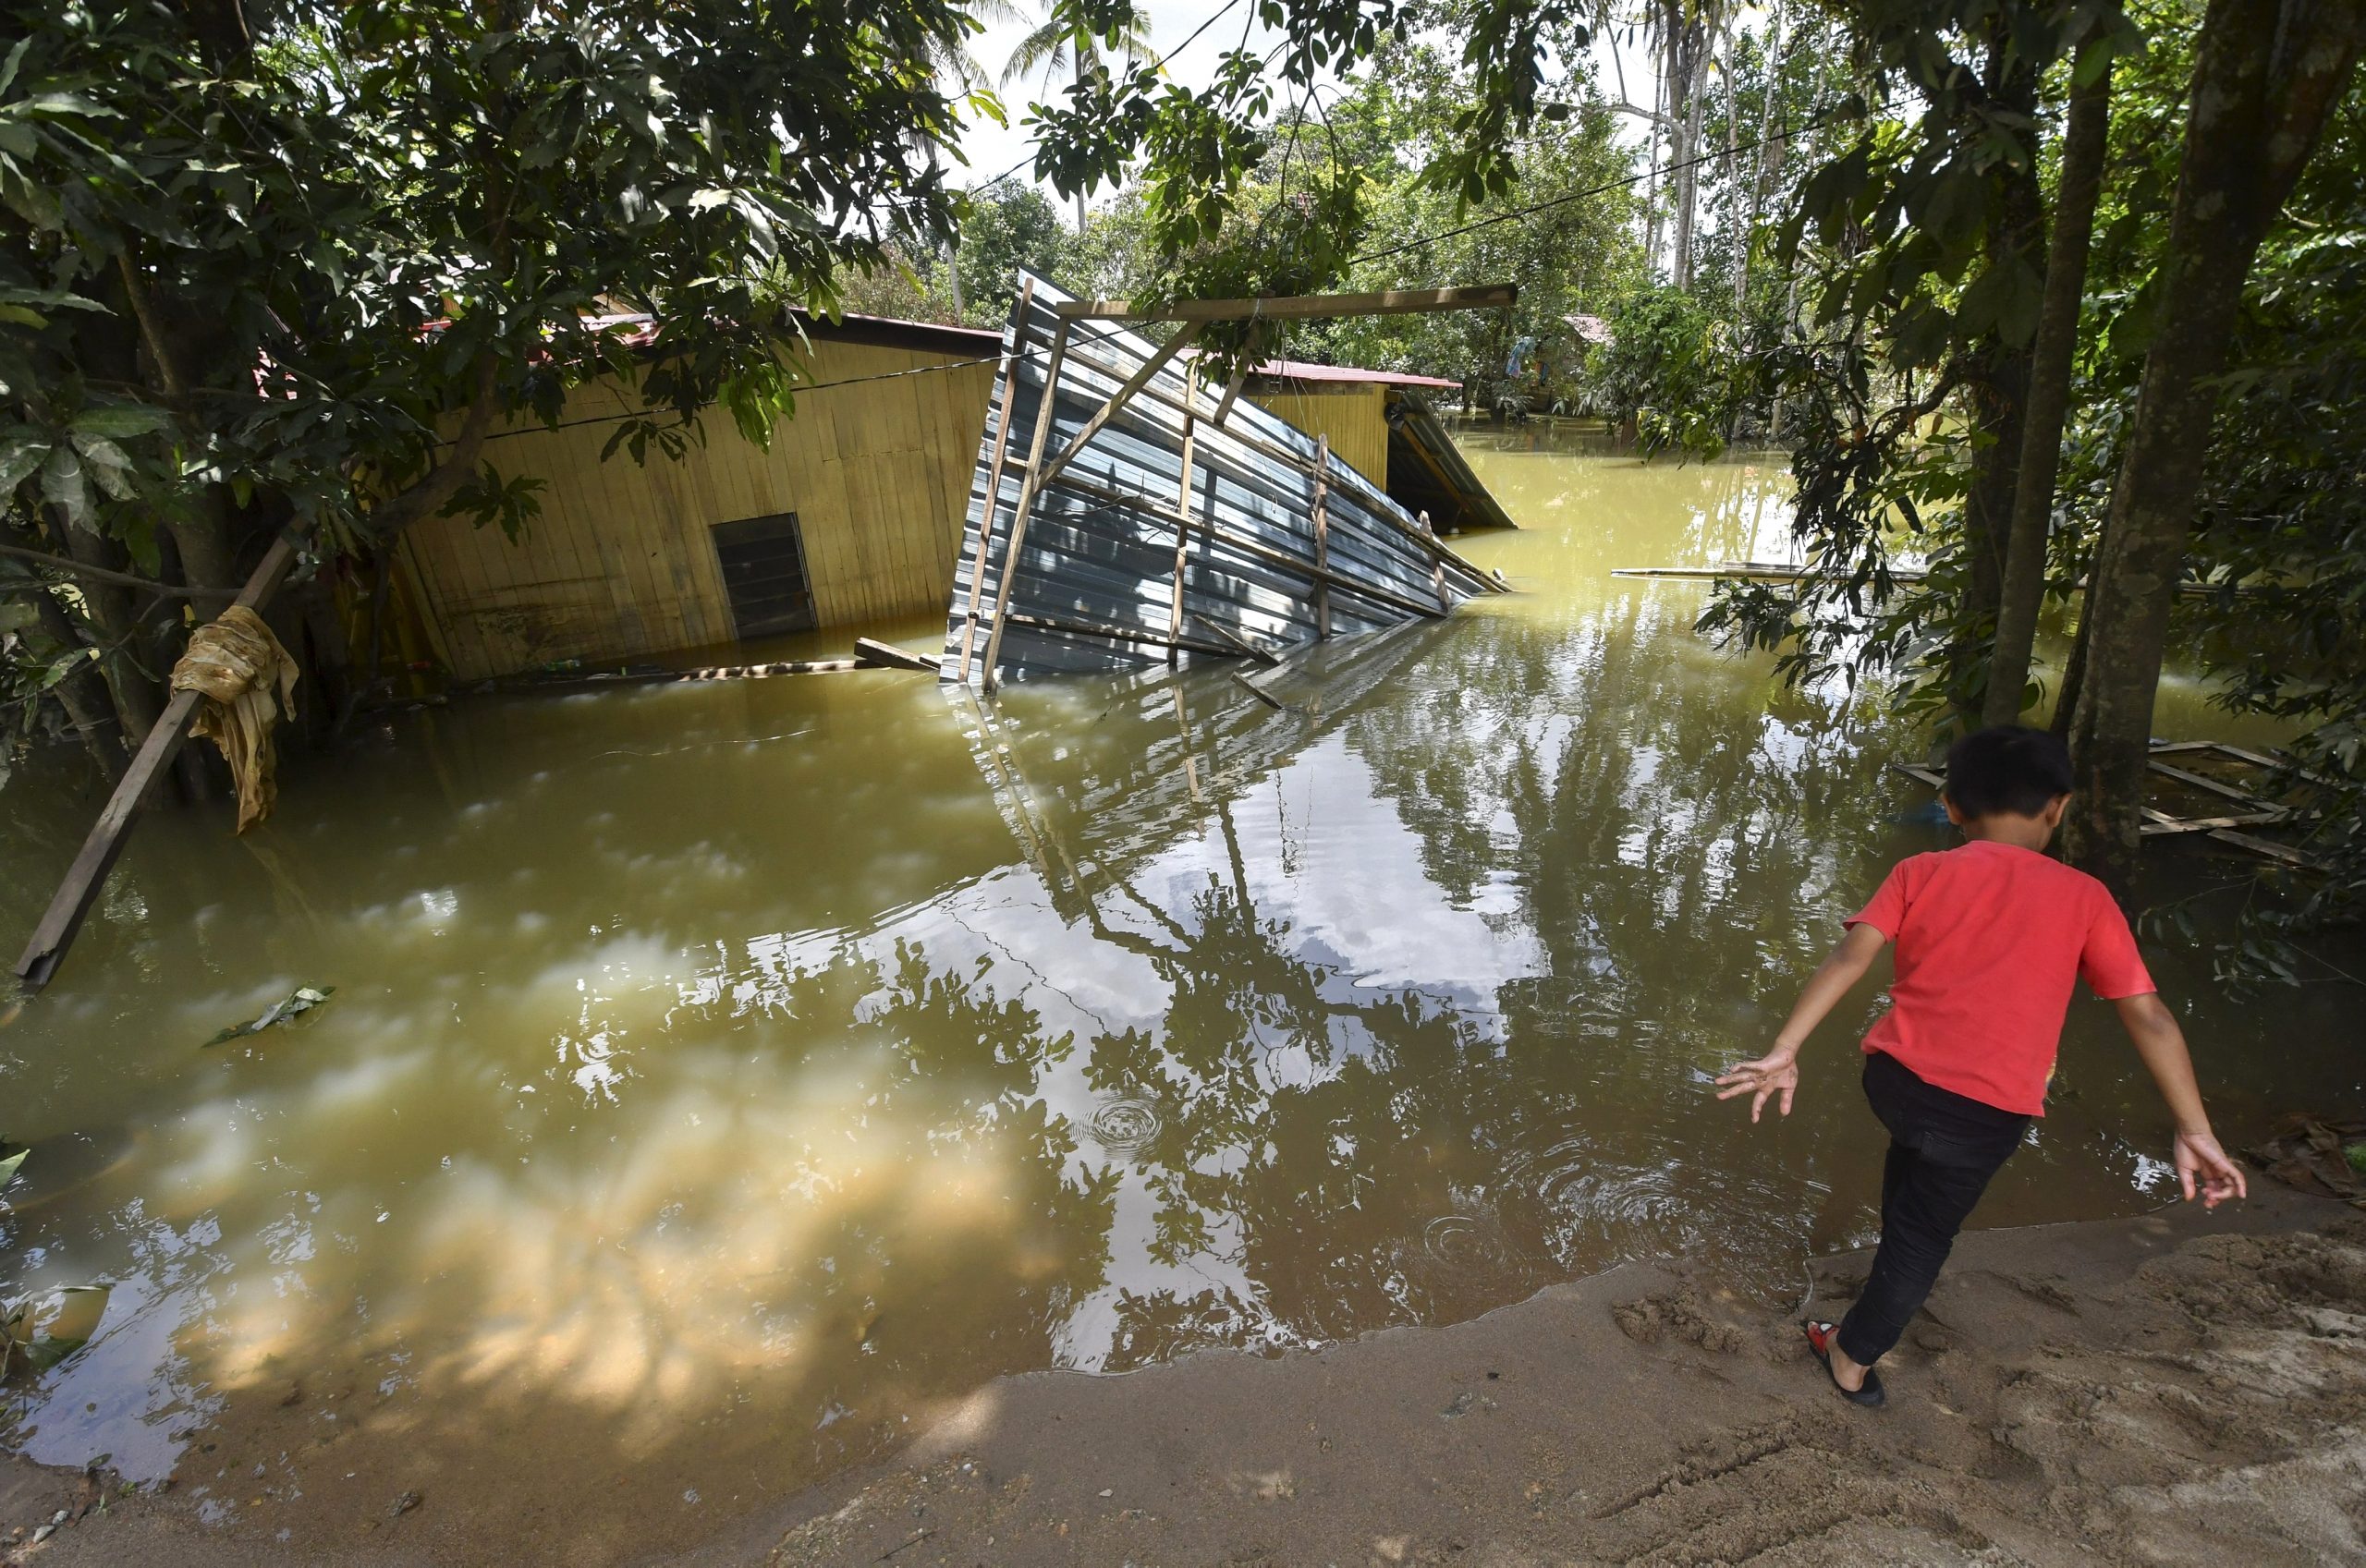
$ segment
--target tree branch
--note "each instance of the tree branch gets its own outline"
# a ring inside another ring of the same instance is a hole
[[[0,555],[27,560],[88,579],[136,589],[164,598],[213,599],[226,601],[237,598],[237,590],[193,587],[176,587],[130,574],[83,564],[71,559],[19,546],[0,542]]]
[[[128,249],[117,253],[118,265],[130,306],[145,346],[154,363],[167,399],[177,407],[185,402],[185,387],[178,375],[145,290],[133,267]]]
[[[475,395],[448,447],[448,456],[420,480],[372,510],[366,522],[371,532],[384,541],[446,504],[473,474],[497,410],[494,395],[496,383],[496,362],[489,354],[479,367]]]

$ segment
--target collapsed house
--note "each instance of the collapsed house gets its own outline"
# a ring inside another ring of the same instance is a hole
[[[940,668],[945,679],[992,687],[1006,673],[1124,669],[1200,654],[1231,658],[1445,614],[1464,599],[1501,588],[1437,539],[1433,525],[1333,449],[1328,432],[1311,437],[1269,409],[1239,398],[1253,364],[1223,387],[1203,385],[1200,364],[1184,353],[1211,322],[1455,309],[1501,302],[1507,289],[1185,303],[1164,310],[1073,298],[1023,273],[975,472]],[[1164,345],[1116,324],[1148,318],[1177,323]],[[1366,462],[1388,462],[1385,440],[1366,450]]]
[[[713,656],[795,633],[913,621],[942,611],[951,590],[1006,334],[854,315],[801,322],[808,341],[795,411],[760,445],[717,417],[677,460],[603,456],[619,420],[642,413],[639,394],[616,378],[599,377],[573,390],[554,427],[525,420],[497,433],[486,456],[505,479],[538,480],[540,510],[513,539],[465,517],[429,517],[407,530],[395,559],[389,656],[463,682],[549,670]],[[1373,485],[1406,495],[1410,511],[1429,510],[1441,529],[1509,524],[1457,456],[1421,396],[1459,385],[1433,378],[1278,362],[1260,366],[1240,393],[1303,436],[1323,439]]]

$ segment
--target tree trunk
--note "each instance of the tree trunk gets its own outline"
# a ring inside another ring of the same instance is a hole
[[[2094,70],[2093,80],[2074,88],[2070,98],[2039,324],[2031,354],[2030,384],[1982,721],[1988,726],[2014,723],[2023,710],[2037,626],[2043,605],[2052,515],[2093,216],[2106,152],[2111,61],[2092,41],[2079,51],[2079,71]]]
[[[2029,392],[2031,352],[2028,345],[2010,342],[2000,328],[1976,349],[1966,377],[1974,427],[1983,439],[1972,455],[1969,488],[1962,513],[1967,584],[1946,659],[1947,699],[1958,723],[1976,725],[1984,707],[1982,690],[2002,595],[2006,541],[2010,534]],[[2041,259],[2045,246],[2043,201],[2032,158],[1999,170],[1998,213],[1982,250],[1991,267],[2019,258]],[[2037,76],[1999,28],[1988,51],[1991,108],[2035,117]]]
[[[2087,611],[2094,627],[2070,738],[2078,792],[2067,823],[2070,857],[2127,896],[2136,872],[2153,704],[2194,503],[2213,432],[2218,395],[2211,382],[2224,368],[2250,266],[2346,87],[2366,37],[2366,9],[2352,0],[2212,0],[2198,42],[2183,162],[2161,269],[2163,330],[2149,350],[2090,585]]]
[[[1755,233],[1760,222],[1766,188],[1771,176],[1772,128],[1774,109],[1778,100],[1785,17],[1780,0],[1776,0],[1773,9],[1771,38],[1764,52],[1762,66],[1764,79],[1759,120],[1755,164],[1747,208],[1747,215],[1739,241],[1735,286],[1735,312],[1738,322],[1743,318],[1746,309]]]
[[[1656,69],[1654,79],[1653,110],[1646,147],[1647,164],[1643,200],[1646,281],[1657,282],[1661,218],[1658,202],[1662,112],[1665,97],[1664,84]]]
[[[1668,86],[1667,118],[1670,130],[1669,164],[1672,213],[1670,286],[1677,290],[1689,290],[1692,282],[1692,249],[1697,213],[1698,170],[1693,161],[1697,157],[1709,51],[1705,27],[1684,0],[1663,0],[1664,52]]]
[[[87,665],[63,679],[53,690],[82,744],[110,785],[119,781],[129,755],[108,692],[97,671]],[[89,645],[54,594],[43,591],[34,596],[44,633],[69,650]]]
[[[164,701],[159,684],[139,667],[140,614],[147,605],[134,603],[130,590],[96,579],[86,579],[79,586],[91,621],[105,650],[100,663],[128,747],[138,748],[161,713]],[[53,540],[59,552],[81,565],[120,572],[128,564],[119,546],[52,517]]]

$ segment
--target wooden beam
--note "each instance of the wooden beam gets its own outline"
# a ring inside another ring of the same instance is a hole
[[[1040,468],[1031,456],[1028,467],[1031,482],[1039,488],[1054,480],[1174,357],[1199,335],[1205,323],[1190,322],[1145,361],[1092,416],[1066,447]]]
[[[1194,616],[1195,620],[1230,647],[1235,653],[1253,659],[1267,665],[1277,665],[1282,662],[1279,656],[1248,639],[1221,624],[1204,616]]]
[[[2243,789],[2182,768],[2153,759],[2148,760],[2149,770],[2186,784],[2254,808],[2263,808],[2274,804],[2261,799]]]
[[[1213,422],[1220,428],[1224,426],[1229,413],[1240,393],[1250,370],[1253,358],[1253,350],[1245,355],[1226,386],[1213,417]]]
[[[942,669],[939,657],[921,653],[868,638],[857,638],[855,645],[857,661],[864,665],[937,673]]]
[[[1177,513],[1187,517],[1189,512],[1194,472],[1197,427],[1196,409],[1199,377],[1195,368],[1187,369]],[[1173,568],[1169,638],[1180,637],[1184,614],[1185,582],[1189,529],[1179,526]],[[1169,663],[1172,668],[1179,662],[1179,649],[1170,645]]]
[[[1418,313],[1510,306],[1518,300],[1518,286],[1509,283],[1480,286],[1329,295],[1175,301],[1166,305],[1137,304],[1127,300],[1076,300],[1055,307],[1058,314],[1067,320],[1155,321],[1211,322],[1257,319],[1299,320]]]
[[[1248,691],[1258,699],[1277,711],[1283,710],[1288,707],[1282,700],[1259,687],[1243,675],[1235,672],[1232,676],[1234,682]]]
[[[1328,571],[1329,566],[1327,516],[1327,494],[1329,455],[1328,439],[1326,434],[1318,437],[1312,507],[1312,521],[1317,574]],[[1328,640],[1332,635],[1332,616],[1328,584],[1318,575],[1315,584],[1314,600],[1318,640]]]
[[[1059,381],[1070,332],[1069,323],[1063,319],[1055,328],[1028,459],[1028,477],[1016,509],[996,588],[992,627],[984,652],[982,686],[990,692],[999,684],[996,667],[1007,609],[1030,513],[1042,487],[1040,469],[1051,428],[1055,421]],[[958,677],[966,683],[970,672],[966,661]]]
[[[980,527],[978,554],[968,596],[958,659],[958,678],[966,682],[970,663],[988,553],[1000,504],[1000,490],[1018,387],[1018,367],[1023,363],[1031,319],[1031,307],[1036,281],[1031,273],[1025,279],[1017,310],[1018,323],[1010,349],[1004,355],[1001,370],[1004,395],[991,459]]]
[[[1078,621],[1011,611],[1006,618],[1010,624],[1106,640],[1230,656],[1234,650],[1220,643],[1184,637],[1162,638],[1158,634],[1098,622]]]
[[[122,850],[147,794],[179,752],[201,698],[194,691],[174,692],[99,816],[19,958],[15,972],[30,990],[45,986],[70,946]],[[233,602],[257,611],[266,602],[295,558],[296,545],[284,534],[275,539]]]
[[[2226,828],[2284,823],[2291,820],[2292,813],[2282,808],[2197,819],[2180,819],[2154,808],[2145,808],[2141,813],[2147,820],[2140,828],[2140,836],[2160,836],[2209,832]]]
[[[2262,857],[2304,869],[2315,869],[2321,864],[2316,857],[2309,854],[2277,843],[2227,829],[2217,829],[2207,834],[2213,840],[2225,843]]]

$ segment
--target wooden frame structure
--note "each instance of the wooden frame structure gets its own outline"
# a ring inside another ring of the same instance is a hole
[[[2317,777],[2280,758],[2226,743],[2203,741],[2154,741],[2150,748],[2149,771],[2181,784],[2222,797],[2240,809],[2205,817],[2181,817],[2147,806],[2139,835],[2148,838],[2202,833],[2214,840],[2280,863],[2313,869],[2319,862],[2307,852],[2238,830],[2256,826],[2296,825],[2307,820],[2307,813],[2263,798],[2244,788],[2162,760],[2166,757],[2214,755],[2257,769],[2282,771],[2313,782]],[[1944,768],[1893,761],[1892,770],[1939,790],[1945,784]]]
[[[1204,416],[1198,368],[1181,354],[1212,323],[1497,307],[1517,298],[1512,286],[1268,299],[1183,301],[1162,307],[1067,299],[1043,280],[1022,274],[979,459],[948,620],[944,678],[993,691],[1006,672],[1129,668],[1192,654],[1236,655],[1245,646],[1320,640],[1447,613],[1463,599],[1505,589],[1444,544],[1377,485],[1274,415],[1238,401],[1247,363]],[[1148,320],[1180,323],[1164,345],[1104,323]],[[1194,621],[1216,640],[1188,635]]]

